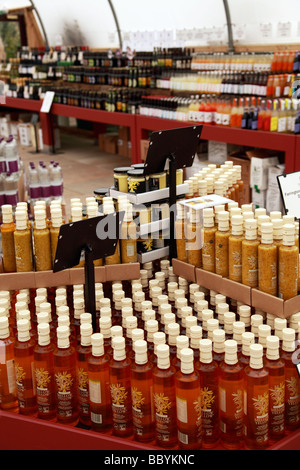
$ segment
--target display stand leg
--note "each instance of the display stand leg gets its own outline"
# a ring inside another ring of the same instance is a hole
[[[169,181],[170,193],[169,197],[170,213],[170,253],[169,255],[170,263],[172,266],[172,262],[177,256],[177,252],[175,231],[176,213],[177,191],[177,169],[174,155],[171,155],[168,157],[169,161]]]
[[[95,277],[94,264],[93,260],[92,251],[90,247],[85,248],[85,306],[86,312],[90,313],[92,316],[93,331],[96,332],[97,323],[96,315],[96,311],[95,288]]]

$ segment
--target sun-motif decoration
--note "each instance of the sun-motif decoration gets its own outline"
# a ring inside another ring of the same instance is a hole
[[[80,368],[79,370],[78,368],[78,384],[79,388],[83,389],[87,389],[88,387],[89,378],[88,380],[88,374],[84,369]]]
[[[145,403],[145,399],[142,394],[142,392],[138,391],[137,388],[133,387],[131,393],[132,391],[132,402],[133,408],[140,410]]]
[[[140,184],[140,182],[136,181],[129,181],[128,184],[129,192],[135,192],[138,188]]]
[[[273,402],[274,402],[274,406],[280,406],[284,404],[285,392],[285,384],[283,383],[280,384],[275,386],[274,389],[270,389],[270,396]]]
[[[19,365],[21,364],[16,363],[15,365],[16,381],[18,384],[22,384],[24,379],[25,379],[26,375],[26,374],[23,367],[21,366]]]
[[[202,404],[202,410],[206,411],[211,409],[212,406],[215,400],[215,397],[213,391],[208,389],[209,388],[205,387],[202,390],[201,398]]]
[[[40,369],[35,369],[35,376],[36,384],[39,389],[43,389],[46,390],[51,380],[51,377],[48,371],[42,368]]]
[[[157,414],[162,415],[167,415],[169,410],[172,408],[172,404],[169,399],[168,397],[164,396],[164,394],[162,393],[158,394],[157,392],[155,395],[154,393],[154,403]]]
[[[233,397],[233,401],[236,407],[236,411],[239,412],[241,412],[243,409],[243,392],[242,390],[238,390],[237,393],[233,393],[232,395]]]
[[[287,387],[290,393],[290,397],[293,398],[297,398],[299,393],[299,380],[297,377],[293,377],[289,380],[287,380]]]
[[[59,392],[63,393],[67,393],[70,392],[71,389],[73,384],[73,379],[71,374],[65,371],[66,372],[56,374],[55,376],[57,388]]]
[[[111,384],[110,387],[112,402],[113,405],[124,405],[125,402],[128,396],[128,393],[125,388],[120,384]]]

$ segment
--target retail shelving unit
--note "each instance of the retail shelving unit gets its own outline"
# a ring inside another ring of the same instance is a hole
[[[6,98],[6,105],[1,105],[0,108],[8,108],[24,110],[40,114],[41,126],[43,130],[43,138],[45,146],[51,148],[53,144],[53,135],[52,120],[54,115],[59,116],[72,117],[78,119],[89,121],[99,125],[104,124],[119,126],[125,126],[130,128],[132,151],[132,164],[141,163],[141,152],[140,143],[142,139],[148,138],[149,131],[161,131],[191,126],[192,122],[183,122],[122,113],[112,113],[84,108],[55,104],[53,104],[50,114],[40,113],[41,101],[28,100],[15,98]],[[218,126],[209,126],[203,125],[202,140],[222,142],[244,146],[275,150],[285,153],[286,172],[290,173],[294,171],[300,170],[300,137],[292,134],[284,134],[229,128]]]

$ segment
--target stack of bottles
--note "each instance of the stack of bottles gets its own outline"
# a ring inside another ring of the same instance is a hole
[[[0,406],[2,410],[17,412],[22,415],[37,417],[42,420],[75,426],[79,423],[87,429],[123,438],[133,437],[137,442],[155,444],[162,448],[187,450],[212,449],[221,446],[226,449],[265,449],[300,428],[299,380],[295,362],[298,353],[296,340],[299,336],[300,318],[298,313],[286,321],[258,311],[252,312],[249,306],[234,302],[214,291],[208,291],[175,275],[169,261],[163,261],[154,269],[152,262],[142,266],[140,279],[130,282],[119,282],[96,284],[96,331],[92,326],[92,316],[85,311],[84,285],[12,293],[0,292],[0,345],[6,351],[1,366]]]
[[[53,161],[52,160],[48,166],[41,160],[37,166],[31,161],[28,166],[27,177],[28,182],[27,186],[29,201],[33,206],[38,201],[45,201],[46,205],[49,205],[52,201],[63,202],[63,177],[62,170],[58,162]]]
[[[23,164],[20,158],[18,150],[18,145],[16,140],[12,135],[8,139],[0,138],[0,207],[6,204],[11,204],[14,208],[19,201],[19,183],[21,175],[23,171]]]
[[[201,211],[191,208],[187,214],[183,209],[183,205],[179,203],[176,225],[176,234],[178,259],[236,282],[261,291],[267,294],[279,297],[285,301],[296,297],[300,291],[299,260],[299,223],[295,221],[294,217],[285,215],[278,211],[271,212],[268,216],[265,208],[254,209],[252,204],[240,204],[228,194],[230,203],[203,210],[203,225]],[[200,187],[207,185],[207,179],[213,185],[213,178],[205,179],[203,174],[193,177],[192,182]],[[229,183],[230,187],[235,190],[235,184]],[[215,191],[218,185],[218,179],[215,183]],[[213,194],[206,190],[207,194]]]

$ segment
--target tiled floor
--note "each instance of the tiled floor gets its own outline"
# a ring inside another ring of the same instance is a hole
[[[42,160],[47,164],[52,160],[58,161],[62,167],[64,182],[64,196],[67,206],[69,201],[73,197],[78,197],[84,202],[86,197],[93,196],[94,189],[113,186],[113,169],[120,166],[127,166],[132,163],[126,158],[116,155],[106,154],[99,150],[93,139],[82,135],[78,136],[61,133],[61,149],[55,156],[44,153],[34,153],[32,149],[22,147],[20,150],[21,157],[27,168],[29,162],[33,162],[37,164]]]

